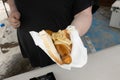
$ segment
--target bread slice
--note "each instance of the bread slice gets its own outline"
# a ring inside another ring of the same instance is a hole
[[[64,64],[70,64],[72,61],[72,59],[70,55],[72,47],[72,43],[70,39],[69,33],[67,33],[67,30],[60,30],[57,32],[53,32],[51,38],[52,36],[53,42],[58,52],[59,53]]]
[[[58,52],[59,53],[64,64],[70,64],[72,61],[72,59],[70,55],[71,50],[69,50],[67,46],[63,44],[55,44],[55,46]]]
[[[39,35],[41,39],[42,39],[47,51],[48,51],[49,54],[48,55],[57,63],[61,65],[62,64],[63,64],[62,60],[61,60],[60,56],[57,51],[50,36],[46,31],[43,30],[39,32]]]

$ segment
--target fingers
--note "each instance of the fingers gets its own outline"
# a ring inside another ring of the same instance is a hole
[[[17,28],[20,26],[20,21],[13,17],[9,17],[9,21],[12,26],[16,29]]]
[[[19,14],[11,14],[8,19],[10,23],[15,29],[19,27],[20,25],[20,20],[19,22],[20,16]]]
[[[12,23],[11,21],[11,25],[16,29],[20,26],[20,21],[16,22]]]
[[[15,13],[13,17],[18,20],[20,19],[20,13],[17,12],[16,15]]]

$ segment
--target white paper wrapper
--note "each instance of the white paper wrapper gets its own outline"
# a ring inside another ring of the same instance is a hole
[[[59,65],[58,63],[59,66],[65,69],[66,69],[70,70],[72,67],[76,68],[80,68],[84,66],[87,62],[87,50],[84,46],[82,41],[77,30],[76,30],[74,26],[68,26],[67,29],[68,30],[70,31],[70,36],[72,43],[72,49],[71,54],[72,60],[71,64],[67,64]],[[48,53],[43,43],[42,38],[41,40],[38,33],[34,31],[30,31],[30,33],[36,45],[37,46],[38,46],[45,51],[46,54],[51,57],[51,58],[54,62],[54,58],[53,60],[52,58]]]

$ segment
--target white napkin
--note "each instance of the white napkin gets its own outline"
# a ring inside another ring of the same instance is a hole
[[[70,36],[72,43],[72,49],[71,54],[72,60],[71,64],[67,64],[59,65],[58,63],[59,66],[65,69],[71,70],[72,67],[76,68],[80,68],[84,66],[87,62],[87,50],[84,46],[82,41],[77,30],[76,30],[74,26],[68,26],[67,29],[68,30],[70,31]],[[47,51],[43,43],[42,38],[41,40],[38,33],[34,31],[30,31],[30,33],[36,45],[37,46],[38,46],[45,51],[45,54],[46,52],[48,56],[49,56]],[[52,58],[51,59],[54,61]]]

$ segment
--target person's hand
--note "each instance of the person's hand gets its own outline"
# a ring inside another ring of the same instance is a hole
[[[9,19],[10,24],[16,29],[20,26],[20,14],[18,10],[13,10],[15,11],[11,11],[8,19]]]

